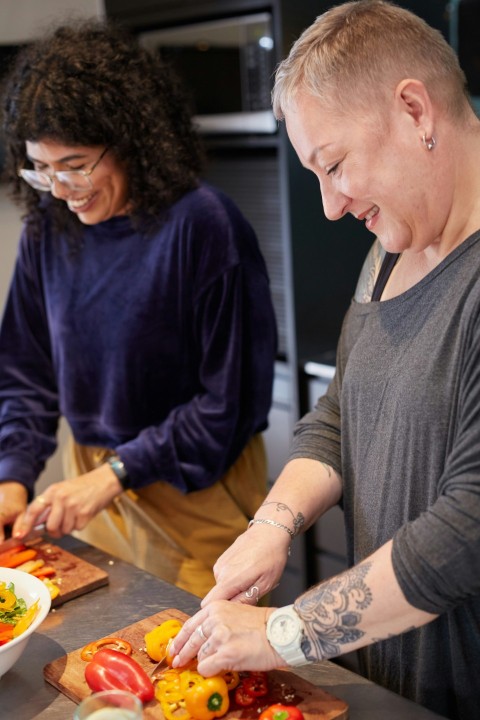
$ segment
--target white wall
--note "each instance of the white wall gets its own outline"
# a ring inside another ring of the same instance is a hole
[[[104,17],[104,0],[0,0],[0,44],[19,44],[27,42],[47,30],[53,25],[57,25],[67,21],[73,17]]]

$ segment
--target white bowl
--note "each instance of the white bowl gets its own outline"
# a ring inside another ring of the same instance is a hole
[[[43,582],[34,576],[22,571],[0,567],[0,580],[8,585],[10,581],[14,583],[16,596],[24,599],[28,608],[39,598],[39,611],[34,620],[25,632],[0,647],[0,677],[6,673],[17,661],[25,649],[31,636],[44,620],[49,612],[51,604],[51,597],[47,587]]]

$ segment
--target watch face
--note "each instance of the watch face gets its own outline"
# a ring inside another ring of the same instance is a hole
[[[270,636],[273,643],[280,646],[285,646],[290,644],[296,637],[298,633],[298,622],[296,622],[294,618],[288,615],[280,615],[273,620],[270,629]]]

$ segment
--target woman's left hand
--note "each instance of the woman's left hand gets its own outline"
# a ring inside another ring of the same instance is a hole
[[[180,632],[173,641],[174,667],[185,666],[194,656],[198,657],[198,671],[205,676],[211,676],[223,670],[252,670],[265,671],[279,667],[285,664],[281,657],[273,650],[266,637],[266,621],[273,608],[254,607],[235,602],[221,600],[211,602],[186,622]]]
[[[119,495],[122,491],[121,485],[109,465],[105,464],[96,469],[77,477],[49,485],[43,493],[35,498],[17,518],[12,529],[12,535],[20,539],[26,535],[38,522],[45,521],[47,533],[53,537],[60,537],[73,531],[83,529],[91,518],[108,505],[115,496]]]

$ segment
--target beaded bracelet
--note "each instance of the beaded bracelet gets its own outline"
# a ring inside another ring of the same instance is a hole
[[[268,519],[260,519],[262,518],[256,519],[255,518],[250,521],[247,529],[251,527],[254,524],[266,524],[274,526],[284,530],[291,536],[292,540],[295,536],[294,531],[289,528],[289,527],[274,520]],[[288,555],[292,554],[291,553],[291,548],[289,545],[288,551]]]

